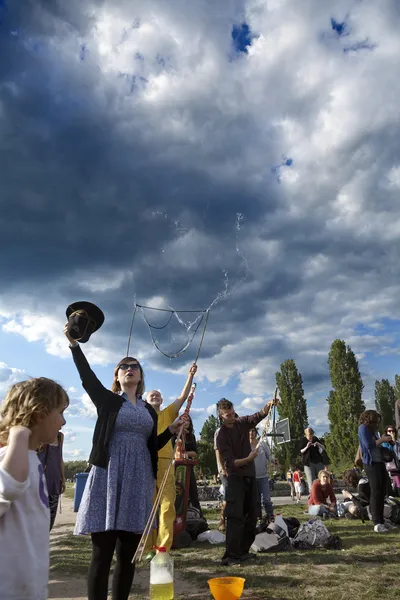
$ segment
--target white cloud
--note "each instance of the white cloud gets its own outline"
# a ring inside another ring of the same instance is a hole
[[[64,440],[65,444],[69,444],[75,442],[76,440],[76,432],[73,430],[67,427],[63,427],[62,431],[64,435]]]
[[[206,409],[206,412],[208,416],[212,415],[216,415],[216,404],[211,404],[213,405],[209,405]]]
[[[244,410],[248,410],[259,411],[266,403],[266,402],[263,398],[257,397],[246,397],[237,407],[238,410],[242,409]]]
[[[80,414],[82,417],[86,417],[92,419],[96,419],[97,417],[97,411],[95,406],[87,393],[84,393],[80,398],[82,406],[80,410]]]
[[[87,459],[87,455],[84,450],[78,448],[71,449],[67,448],[66,447],[63,451],[64,460],[67,461],[79,460],[83,460]]]
[[[17,158],[4,173],[3,184],[16,209],[7,211],[9,273],[16,285],[0,294],[0,314],[3,331],[43,345],[51,355],[70,358],[63,330],[66,301],[87,293],[106,310],[106,323],[84,349],[91,363],[106,365],[118,359],[126,343],[134,299],[156,307],[207,307],[215,298],[199,362],[198,381],[208,381],[207,393],[217,397],[218,387],[231,383],[247,398],[272,398],[279,362],[293,356],[304,378],[307,398],[330,387],[326,358],[332,340],[339,337],[349,342],[369,373],[371,356],[392,356],[398,354],[398,333],[381,324],[387,317],[400,320],[398,247],[400,239],[398,98],[399,14],[395,4],[366,0],[357,3],[285,0],[264,2],[129,3],[119,0],[98,6],[90,1],[84,9],[29,13],[29,41],[22,30],[5,53],[14,60],[9,83],[0,91],[3,120],[13,131],[20,121],[26,123],[12,150]],[[138,313],[132,340],[139,356],[161,370],[187,374],[187,364],[165,362],[154,349]],[[246,55],[233,55],[231,27],[245,19],[257,37]],[[43,118],[38,107],[45,105],[69,123],[80,122],[80,143],[69,134],[74,130]],[[12,232],[20,231],[29,251],[29,269],[16,268],[23,248]],[[37,87],[24,84],[29,53],[34,54]],[[331,18],[346,20],[350,35],[341,38],[331,25]],[[368,39],[375,48],[356,50],[349,45]],[[326,415],[317,407],[313,418],[323,426]],[[82,415],[94,415],[94,407],[85,400]],[[54,243],[54,260],[48,260],[49,235]],[[78,56],[83,40],[89,50],[83,60]],[[52,168],[45,171],[43,153],[48,152]],[[43,104],[42,78],[50,81]],[[42,47],[41,51],[27,49],[32,40]],[[23,55],[14,50],[18,41],[25,49]],[[63,79],[53,71],[63,64]],[[54,188],[59,190],[59,203],[54,204]],[[237,214],[245,215],[238,229]],[[165,337],[165,350],[172,342]]]
[[[0,362],[0,400],[5,396],[9,388],[14,384],[18,382],[28,378],[28,377],[24,370],[8,366],[5,362]]]

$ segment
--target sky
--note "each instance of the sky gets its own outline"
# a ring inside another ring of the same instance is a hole
[[[351,346],[359,361],[367,407],[373,405],[375,379],[393,378],[399,370],[400,297],[400,147],[399,103],[400,7],[396,0],[337,0],[333,3],[316,0],[228,0],[224,1],[98,0],[77,1],[0,0],[0,356],[0,399],[12,383],[33,376],[53,377],[69,390],[71,405],[67,412],[65,460],[88,458],[96,411],[81,386],[63,332],[66,306],[81,299],[94,302],[105,312],[105,323],[82,348],[101,382],[110,387],[115,363],[125,355],[134,303],[157,308],[200,311],[211,308],[198,363],[197,390],[191,413],[197,435],[221,396],[233,400],[239,414],[252,414],[274,395],[275,375],[282,361],[293,357],[303,377],[310,425],[320,434],[328,430],[327,401],[330,385],[327,357],[332,340],[339,338]],[[160,389],[167,404],[178,396],[199,346],[202,324],[185,354],[170,360],[155,348],[140,308],[133,324],[131,353],[143,363],[147,389]],[[177,354],[189,337],[186,329],[173,314],[166,328],[152,331],[165,354]],[[146,309],[145,315],[150,324],[163,328],[170,315]],[[187,325],[202,313],[177,313]]]

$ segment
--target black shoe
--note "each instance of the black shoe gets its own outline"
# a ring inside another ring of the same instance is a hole
[[[237,565],[235,566],[240,566],[242,561],[242,558],[240,558],[226,557],[221,560],[221,565],[224,566],[232,566]]]
[[[256,554],[248,552],[246,553],[244,553],[241,557],[241,561],[245,561],[254,560],[257,558]]]

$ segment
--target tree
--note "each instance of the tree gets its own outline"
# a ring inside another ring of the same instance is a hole
[[[304,430],[308,422],[306,401],[304,394],[302,376],[298,371],[294,360],[290,359],[285,361],[281,364],[280,371],[276,373],[276,383],[279,388],[281,400],[278,406],[280,420],[288,417],[290,426],[291,442],[276,446],[275,455],[278,460],[286,470],[291,464],[299,462],[300,454],[300,446],[301,440],[304,434]]]
[[[88,465],[87,461],[81,461],[68,461],[64,463],[64,469],[65,479],[73,479],[76,474],[79,473],[84,472]]]
[[[204,424],[200,433],[201,440],[197,442],[198,456],[198,465],[201,471],[206,475],[217,474],[217,466],[214,445],[214,435],[219,426],[218,420],[214,415],[210,415]]]
[[[210,415],[203,425],[202,429],[200,433],[201,440],[208,443],[214,444],[214,436],[216,431],[220,425],[218,419],[214,415]]]
[[[400,377],[399,375],[395,375],[395,383],[394,387],[395,397],[398,402],[400,399]]]
[[[382,425],[395,424],[395,408],[396,396],[394,388],[387,379],[382,379],[381,381],[377,380],[375,382],[375,400],[376,410],[382,415]]]
[[[333,390],[330,391],[328,399],[329,406],[328,417],[330,425],[330,432],[328,450],[332,463],[336,465],[348,464],[352,466],[359,443],[358,436],[358,422],[360,414],[365,410],[365,405],[362,399],[363,384],[356,357],[350,347],[343,340],[337,339],[331,345],[328,361]]]

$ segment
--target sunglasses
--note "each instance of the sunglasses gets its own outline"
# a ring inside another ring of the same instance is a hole
[[[389,429],[388,428],[387,433],[393,433],[396,431],[393,429]]]
[[[135,371],[140,370],[140,365],[137,363],[123,363],[119,365],[119,369],[124,370],[126,370],[131,369]]]

